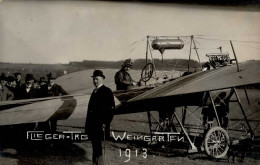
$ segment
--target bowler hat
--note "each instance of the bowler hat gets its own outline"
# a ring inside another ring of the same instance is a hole
[[[21,73],[20,72],[16,72],[15,74],[14,72],[14,76],[21,75]]]
[[[27,74],[25,79],[28,80],[35,80],[34,76],[32,75],[34,74]]]
[[[94,75],[90,77],[95,77],[100,76],[104,78],[105,80],[105,77],[102,71],[100,70],[94,70],[93,74]]]
[[[41,83],[42,82],[46,82],[45,79],[45,77],[40,77],[39,82]]]
[[[13,76],[8,76],[7,79],[8,82],[12,82],[16,80],[15,79]]]
[[[56,79],[57,77],[56,73],[53,73],[49,72],[51,73],[47,74],[48,79]]]
[[[5,73],[2,73],[0,77],[0,80],[5,80],[6,82],[7,78]]]

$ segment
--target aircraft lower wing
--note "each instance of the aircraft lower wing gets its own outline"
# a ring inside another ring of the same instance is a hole
[[[45,121],[54,119],[55,120],[65,119],[69,117],[73,112],[75,109],[77,105],[77,100],[71,96],[64,96],[62,97],[52,97],[36,99],[19,100],[13,101],[9,101],[1,102],[0,105],[0,126],[7,125],[21,124],[26,123],[43,122]]]
[[[240,69],[239,73],[237,70],[237,66],[235,65],[219,68],[212,70],[199,72],[186,76],[177,79],[173,81],[160,86],[146,92],[140,95],[129,100],[123,104],[118,108],[116,113],[119,114],[138,112],[146,110],[151,110],[166,109],[170,107],[194,105],[198,106],[202,106],[202,99],[205,91],[211,91],[252,84],[256,84],[260,83],[260,61],[252,61],[239,64]]]

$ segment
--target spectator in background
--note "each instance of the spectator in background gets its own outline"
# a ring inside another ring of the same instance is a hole
[[[41,87],[47,84],[47,80],[46,82],[45,77],[40,77],[39,82],[39,83]]]
[[[13,100],[14,98],[14,94],[4,85],[6,82],[6,77],[2,76],[0,76],[0,101],[6,101]]]
[[[16,81],[14,77],[12,76],[8,76],[7,79],[7,84],[6,84],[8,88],[16,88]]]
[[[35,89],[41,89],[41,87],[39,81],[35,80],[34,79],[33,86]]]
[[[22,85],[22,77],[20,72],[18,72],[14,73],[14,74],[16,81],[16,83],[17,87],[21,87]]]
[[[25,79],[26,83],[24,84],[22,84],[21,88],[19,90],[19,99],[30,99],[39,97],[39,92],[35,87],[34,89],[33,84],[35,79],[33,75],[34,74],[27,74]]]
[[[48,77],[48,81],[46,85],[42,86],[42,91],[43,97],[57,96],[68,95],[68,93],[59,85],[55,83],[55,81],[57,77],[55,73],[50,73],[46,76]]]
[[[46,76],[48,77],[48,82],[47,84],[42,86],[41,89],[41,93],[42,97],[58,96],[67,95],[69,94],[59,85],[55,83],[55,80],[57,77],[55,73],[50,73]],[[57,120],[52,120],[51,122],[50,120],[50,125],[52,133],[53,132],[55,132],[57,127]]]
[[[2,73],[0,77],[1,81],[1,84],[5,86],[7,85],[7,77],[5,73]]]
[[[15,78],[12,76],[8,76],[7,79],[7,87],[14,95],[14,100],[18,99],[19,92],[19,88],[17,87]]]

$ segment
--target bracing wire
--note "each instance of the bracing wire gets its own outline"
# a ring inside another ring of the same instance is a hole
[[[219,35],[193,35],[196,36],[246,36],[244,35],[253,36],[259,36],[260,34],[221,34],[223,35],[217,34]]]
[[[143,38],[139,40],[134,42],[131,44],[130,43],[131,46],[136,45],[135,47],[130,50],[127,54],[128,55],[134,51],[140,44],[138,44],[136,43],[143,42],[145,38]]]
[[[134,50],[138,45],[139,43],[145,41],[143,40],[147,38],[145,37],[144,37],[140,39],[135,41],[128,45],[122,48],[120,52],[122,52],[126,50],[127,48],[128,50],[130,46],[132,46],[137,45],[135,47],[130,50],[127,54],[127,55],[133,51],[134,51]],[[111,53],[110,57],[111,55],[112,57],[112,54],[114,55],[120,53],[117,51],[115,52]]]
[[[197,38],[205,40],[210,40],[223,41],[229,42],[231,40],[217,39],[209,38],[197,37]],[[255,43],[260,44],[260,41],[250,41],[236,40],[232,40],[232,42],[240,42],[251,43]]]
[[[259,48],[246,45],[237,44],[235,45],[242,46],[252,48],[256,49],[260,49],[260,46]]]

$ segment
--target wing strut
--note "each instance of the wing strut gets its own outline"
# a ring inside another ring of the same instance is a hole
[[[255,136],[253,131],[251,127],[249,122],[245,113],[242,105],[239,97],[235,88],[236,87],[233,87],[235,95],[236,95],[237,101],[243,114],[245,120],[248,126],[250,133],[252,139],[254,139],[254,135]]]
[[[185,129],[182,123],[179,119],[174,110],[174,113],[173,113],[176,119],[181,127],[181,128],[189,142],[191,146],[191,149],[187,151],[190,153],[198,152],[198,149],[197,148],[191,140],[188,135],[186,131],[185,130]]]
[[[237,71],[240,72],[239,66],[236,54],[231,40],[230,41],[230,42],[233,52],[236,62],[237,67]]]
[[[185,125],[185,121],[187,109],[187,106],[182,106],[182,124]]]
[[[250,106],[250,102],[246,88],[246,86],[244,86],[244,90],[247,100],[247,101]]]
[[[152,130],[152,126],[151,119],[151,115],[150,111],[147,111],[148,120],[149,124],[150,131],[151,141],[152,143],[152,135],[153,137]]]
[[[215,104],[212,97],[211,93],[209,90],[209,94],[211,102],[211,103],[213,106],[213,107],[217,121],[218,126],[220,126],[221,127],[219,119],[215,105]]]

